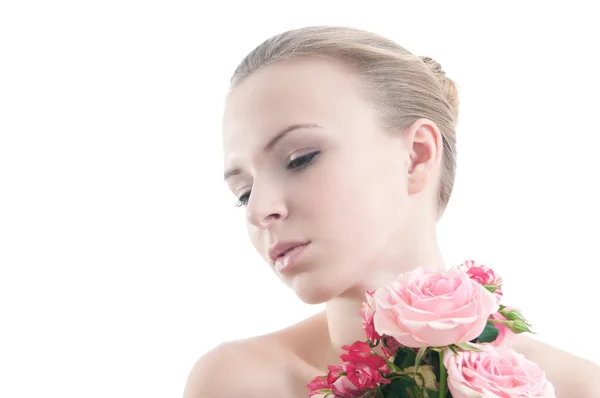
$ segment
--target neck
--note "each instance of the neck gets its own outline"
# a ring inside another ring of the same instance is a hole
[[[374,265],[370,268],[375,270],[363,280],[360,286],[355,286],[343,294],[327,302],[326,307],[327,320],[331,345],[330,360],[335,359],[335,363],[339,362],[339,356],[342,352],[341,345],[349,345],[357,341],[364,341],[365,337],[362,327],[362,321],[360,310],[365,299],[365,292],[387,285],[401,273],[406,272],[418,267],[429,269],[445,269],[443,258],[434,233],[422,242],[416,243],[406,252],[378,260],[377,263],[386,265],[382,266]]]

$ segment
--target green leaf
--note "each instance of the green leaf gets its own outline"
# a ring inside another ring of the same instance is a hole
[[[416,370],[418,370],[418,368],[424,355],[427,351],[428,347],[421,347],[416,357],[415,363],[416,367]]]
[[[384,394],[385,398],[402,398],[406,396],[406,395],[398,391],[391,390],[386,394],[385,395]]]
[[[439,358],[441,354],[439,353],[442,351],[434,351],[430,353],[429,364],[432,368],[437,380],[439,381],[440,371],[440,367]]]
[[[391,385],[390,392],[401,393],[400,397],[405,397],[409,390],[416,386],[415,380],[407,376],[393,381]]]
[[[478,347],[473,344],[465,342],[463,343],[458,343],[454,345],[464,350],[471,351],[475,351],[479,352],[481,351]]]
[[[394,360],[394,364],[401,369],[415,365],[416,358],[416,354],[414,350],[408,347],[401,347],[398,352]]]
[[[486,324],[484,329],[481,334],[477,337],[476,341],[483,343],[490,343],[496,340],[499,334],[499,330],[496,327],[492,322],[488,321]]]

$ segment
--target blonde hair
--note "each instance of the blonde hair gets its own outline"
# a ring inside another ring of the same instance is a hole
[[[365,82],[370,100],[378,111],[384,128],[391,131],[402,131],[418,119],[426,118],[434,122],[440,130],[443,140],[443,163],[440,175],[437,212],[438,218],[442,216],[450,198],[454,183],[456,167],[456,129],[458,118],[458,90],[453,81],[447,78],[440,65],[430,57],[418,57],[396,43],[371,32],[345,27],[316,26],[292,30],[274,36],[265,41],[249,53],[242,61],[235,71],[231,79],[231,90],[253,73],[270,65],[295,58],[317,57],[327,59],[350,67]]]

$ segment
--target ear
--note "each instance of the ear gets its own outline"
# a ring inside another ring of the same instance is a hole
[[[427,119],[419,119],[406,129],[405,134],[406,143],[409,153],[407,169],[407,186],[409,194],[415,194],[421,192],[432,181],[436,181],[436,179],[441,161],[443,148],[443,142],[441,132],[435,123]]]

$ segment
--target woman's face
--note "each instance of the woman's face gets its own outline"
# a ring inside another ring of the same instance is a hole
[[[420,156],[406,135],[389,133],[379,128],[377,115],[361,94],[357,78],[341,67],[329,62],[314,60],[298,60],[274,65],[253,74],[233,90],[227,101],[223,127],[224,159],[227,184],[245,208],[249,236],[255,248],[280,277],[304,301],[312,304],[326,301],[359,285],[376,269],[411,239],[407,235],[414,208],[414,195],[421,191],[409,174]]]

